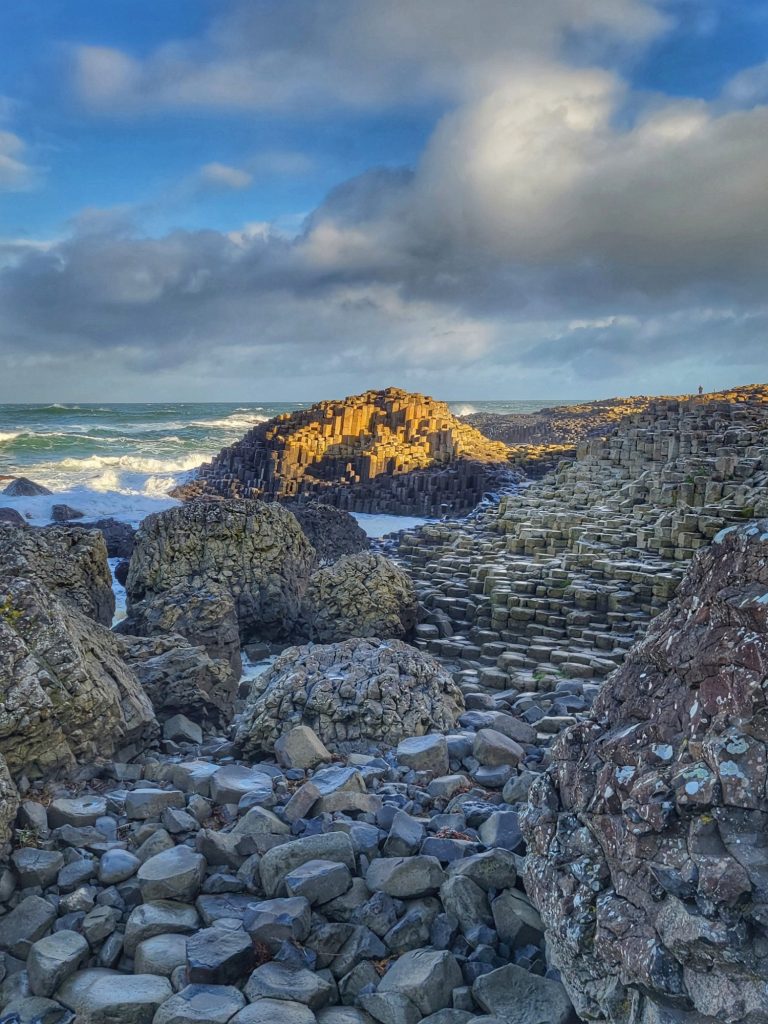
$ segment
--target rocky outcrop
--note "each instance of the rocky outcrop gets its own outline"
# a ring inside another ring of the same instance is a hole
[[[302,609],[302,627],[310,641],[325,644],[357,637],[369,637],[405,639],[413,632],[418,616],[418,606],[412,581],[406,572],[382,555],[368,553],[346,556],[313,574],[306,592]]]
[[[211,657],[227,659],[238,671],[240,644],[258,639],[279,640],[289,637],[298,618],[303,596],[316,555],[293,516],[278,505],[259,502],[231,500],[213,503],[197,502],[146,517],[140,526],[126,584],[127,618],[120,631],[144,636],[176,631],[193,644],[204,646]]]
[[[25,527],[27,524],[23,516],[15,509],[8,507],[0,507],[0,523],[4,523],[10,525],[18,527]]]
[[[2,493],[11,497],[25,497],[44,496],[54,493],[44,486],[36,483],[24,477],[19,477],[14,479],[3,489]]]
[[[7,853],[7,845],[10,839],[19,804],[19,795],[4,757],[0,754],[0,858]]]
[[[484,508],[464,522],[431,524],[403,536],[398,553],[414,579],[426,620],[417,629],[417,641],[432,653],[477,674],[479,681],[496,691],[540,691],[543,697],[563,679],[588,681],[609,675],[674,595],[691,557],[723,528],[768,514],[768,386],[756,385],[702,398],[657,400],[644,411],[626,417],[608,437],[588,439],[579,445],[577,459],[518,492]]]
[[[370,547],[370,540],[355,518],[349,513],[329,505],[319,504],[313,504],[305,506],[294,505],[290,508],[316,552],[320,565],[329,565],[345,555],[367,551]]]
[[[297,725],[310,726],[330,749],[360,749],[397,744],[404,737],[451,729],[463,708],[463,698],[454,681],[436,660],[397,640],[353,639],[337,644],[303,646],[289,649],[266,671],[254,680],[236,734],[236,741],[246,754],[272,750],[278,737]]]
[[[219,726],[227,724],[233,711],[237,680],[232,674],[230,662],[211,659],[203,648],[190,645],[181,635],[170,634],[161,636],[139,637],[126,635],[117,637],[121,656],[133,671],[149,697],[156,713],[161,720],[180,712],[197,722]]]
[[[136,530],[129,524],[110,518],[104,518],[77,525],[77,529],[98,530],[103,536],[106,543],[108,558],[130,559],[133,551]]]
[[[322,402],[303,410],[282,415],[252,428],[239,443],[225,449],[200,471],[196,493],[301,501],[318,500],[351,511],[430,515],[472,509],[486,491],[495,489],[512,475],[506,445],[492,441],[453,415],[446,404],[425,396],[390,388],[334,401]]]
[[[529,843],[526,882],[547,927],[548,947],[580,1014],[586,1019],[606,1019],[613,1024],[685,1020],[694,1024],[757,1024],[768,1019],[768,795],[766,791],[768,745],[768,519],[724,530],[695,558],[672,605],[652,623],[647,637],[631,651],[622,667],[606,682],[589,718],[564,733],[554,746],[551,771],[534,784],[523,825]]]
[[[0,523],[0,574],[30,579],[79,609],[89,617],[104,625],[111,625],[115,608],[115,602],[104,539],[99,533],[77,527],[67,528],[58,526],[21,530]]]
[[[94,622],[76,607],[29,579],[6,576],[0,576],[0,751],[12,772],[34,778],[55,770],[72,768],[76,761],[111,756],[116,750],[136,744],[138,749],[157,732],[152,706],[134,674],[122,660],[117,638],[108,630]]]

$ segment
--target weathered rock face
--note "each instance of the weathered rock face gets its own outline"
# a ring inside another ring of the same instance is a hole
[[[301,602],[316,555],[292,514],[275,504],[232,500],[214,503],[197,502],[150,516],[140,526],[126,584],[128,617],[120,631],[146,635],[168,632],[178,632],[192,643],[203,645],[212,657],[225,657],[238,669],[240,643],[258,639],[280,640],[289,637],[299,615]]]
[[[370,547],[370,540],[355,518],[349,513],[329,505],[313,504],[303,507],[296,505],[291,508],[303,531],[314,548],[320,565],[329,565],[345,555],[367,551]]]
[[[528,841],[527,888],[539,908],[548,932],[548,946],[580,1014],[586,1019],[606,1018],[614,1024],[681,1020],[711,1024],[755,1024],[768,1020],[768,691],[768,519],[723,531],[694,559],[674,601],[606,683],[589,719],[568,730],[554,745],[551,772],[534,784],[523,824]]]
[[[122,660],[117,639],[110,631],[92,621],[76,607],[51,594],[31,580],[0,575],[0,750],[13,774],[22,771],[31,779],[59,768],[71,768],[77,760],[106,756],[132,743],[141,744],[157,732],[153,709],[137,678]]]
[[[394,745],[404,738],[452,728],[463,707],[463,696],[450,675],[431,657],[398,640],[352,639],[341,643],[290,648],[265,672],[254,681],[235,738],[246,754],[272,750],[278,737],[298,725],[310,726],[330,749],[365,749],[378,745]]]
[[[17,812],[19,804],[19,796],[6,762],[0,754],[0,855],[5,854],[5,848],[11,837],[11,831]]]
[[[59,526],[21,530],[0,523],[0,574],[33,580],[103,625],[111,625],[115,608],[115,601],[104,540],[100,533],[75,527],[65,528]]]
[[[453,415],[445,403],[390,387],[335,401],[322,402],[302,411],[282,415],[254,427],[238,444],[222,450],[211,463],[201,468],[198,490],[226,496],[260,497],[317,500],[352,511],[406,513],[421,515],[466,511],[474,507],[485,492],[498,486],[500,474],[511,474],[506,445],[490,440]]]
[[[317,643],[332,643],[356,637],[370,637],[404,639],[412,633],[417,621],[418,606],[412,581],[405,572],[388,559],[380,555],[367,553],[347,556],[313,574],[306,592],[302,609],[303,627],[309,639]]]
[[[113,558],[130,559],[133,549],[136,530],[129,524],[110,518],[105,518],[78,525],[78,529],[97,530],[104,536],[107,549],[108,557]]]
[[[150,699],[157,715],[163,719],[181,711],[194,721],[224,724],[233,711],[236,685],[229,662],[211,659],[203,648],[193,646],[179,635],[170,634],[165,636],[139,637],[126,635],[117,637],[121,655],[137,677]]]

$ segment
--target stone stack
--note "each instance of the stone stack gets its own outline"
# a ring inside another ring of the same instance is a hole
[[[768,387],[756,386],[703,400],[664,399],[625,419],[609,437],[581,442],[575,462],[566,462],[542,480],[483,509],[463,524],[430,524],[402,539],[398,553],[414,576],[419,596],[431,614],[417,631],[423,647],[476,673],[486,686],[497,689],[548,690],[562,676],[589,679],[609,674],[674,594],[691,556],[724,528],[768,512]]]
[[[491,440],[453,415],[446,404],[422,395],[391,388],[381,391],[371,391],[339,401],[326,401],[256,426],[238,443],[221,451],[211,463],[203,466],[192,492],[251,498],[288,499],[301,503],[313,499],[353,512],[432,515],[444,512],[463,513],[474,507],[487,490],[497,488],[502,479],[510,474],[507,446]]]

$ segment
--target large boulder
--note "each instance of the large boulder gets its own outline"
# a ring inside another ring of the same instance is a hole
[[[236,731],[236,741],[247,755],[272,751],[278,737],[299,725],[309,726],[330,749],[359,750],[395,745],[405,737],[450,730],[463,710],[463,698],[451,675],[432,657],[398,640],[354,639],[331,645],[308,645],[289,649],[266,671],[254,680]]]
[[[292,514],[276,504],[239,500],[216,502],[195,502],[146,517],[139,529],[126,583],[128,616],[122,631],[148,635],[173,631],[206,648],[212,657],[226,657],[237,671],[240,643],[257,639],[278,640],[290,637],[299,616],[302,597],[315,561],[315,553]]]
[[[0,575],[26,578],[38,583],[67,602],[74,605],[91,618],[104,625],[111,625],[115,609],[115,601],[104,539],[100,533],[77,527],[68,528],[57,526],[22,530],[0,523]]]
[[[26,527],[27,523],[23,516],[15,509],[10,507],[0,507],[0,523],[4,523],[16,527]]]
[[[230,718],[233,710],[237,681],[233,676],[228,662],[211,658],[202,647],[193,646],[177,633],[162,636],[140,637],[127,635],[117,636],[121,655],[136,675],[150,699],[158,717],[164,719],[181,712],[197,722],[221,725]]]
[[[693,561],[676,598],[604,686],[589,718],[571,728],[555,742],[551,770],[534,783],[522,824],[528,843],[526,884],[546,927],[548,952],[559,969],[580,1016],[620,1024],[656,1024],[680,1020],[690,1024],[756,1024],[768,1020],[768,687],[768,519],[723,531]]]
[[[320,565],[329,565],[345,555],[368,551],[370,547],[370,539],[354,517],[350,513],[336,507],[319,503],[315,503],[305,506],[291,505],[291,510],[316,552]]]
[[[346,556],[313,574],[305,595],[303,607],[303,628],[308,639],[318,643],[332,643],[356,637],[370,637],[403,639],[411,634],[417,622],[418,604],[412,580],[408,574],[382,555],[364,553]]]
[[[0,576],[0,750],[13,774],[24,771],[29,778],[45,775],[58,768],[71,768],[75,761],[107,756],[134,743],[140,747],[158,731],[151,703],[133,672],[122,659],[117,636],[91,620],[76,607],[28,579]]]

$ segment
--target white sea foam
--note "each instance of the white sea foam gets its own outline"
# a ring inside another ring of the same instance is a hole
[[[451,404],[450,407],[453,413],[457,416],[465,416],[473,414],[477,412],[476,407],[470,404]]]
[[[403,530],[413,529],[428,522],[435,521],[425,518],[406,516],[378,514],[352,513],[369,537],[379,538],[387,534]]]
[[[11,441],[23,435],[24,431],[0,431],[0,443]]]
[[[238,412],[223,418],[208,420],[199,420],[191,421],[190,426],[221,429],[248,429],[261,422],[266,422],[269,417],[259,414],[247,414],[243,412]]]

